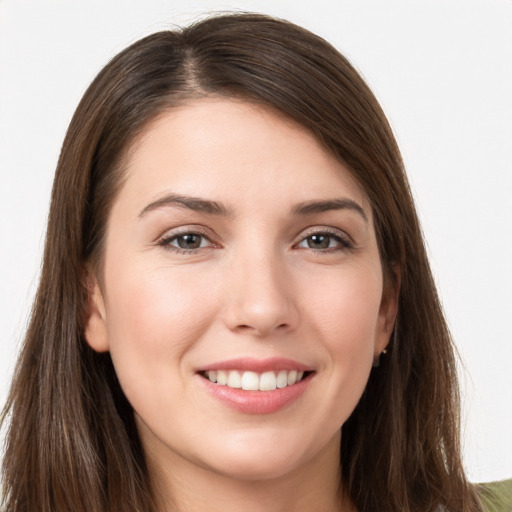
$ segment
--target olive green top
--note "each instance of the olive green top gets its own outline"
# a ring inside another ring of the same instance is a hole
[[[480,484],[478,486],[479,492],[486,512],[512,512],[512,479],[502,481]]]

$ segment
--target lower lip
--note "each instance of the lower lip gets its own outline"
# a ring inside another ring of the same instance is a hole
[[[206,389],[217,399],[229,407],[243,413],[250,414],[270,414],[282,410],[298,400],[305,391],[311,380],[313,374],[310,374],[297,383],[283,388],[267,391],[248,391],[238,388],[230,388],[229,386],[216,384],[203,377],[198,375]]]

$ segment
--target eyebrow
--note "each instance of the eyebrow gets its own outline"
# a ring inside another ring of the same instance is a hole
[[[292,214],[297,215],[308,215],[320,213],[333,210],[341,210],[346,209],[354,211],[362,217],[367,224],[368,222],[368,218],[363,208],[356,202],[347,198],[341,198],[339,199],[334,199],[319,201],[312,201],[300,203],[292,209]]]
[[[150,203],[137,216],[142,217],[149,212],[162,207],[171,206],[181,207],[208,214],[226,217],[232,217],[234,213],[221,203],[196,197],[171,193]],[[348,209],[357,212],[368,224],[368,218],[364,210],[359,204],[352,200],[347,198],[341,198],[327,200],[302,202],[295,206],[291,211],[292,215],[305,216],[333,210],[337,210]]]
[[[232,216],[232,212],[223,205],[215,201],[203,199],[195,197],[171,193],[150,203],[139,213],[138,217],[143,217],[146,213],[159,208],[167,206],[176,206],[186,208],[191,210],[219,216],[228,217]]]

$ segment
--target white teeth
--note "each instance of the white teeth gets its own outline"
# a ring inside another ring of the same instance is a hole
[[[205,376],[212,382],[221,385],[226,385],[232,388],[241,388],[245,390],[251,390],[270,391],[279,388],[284,388],[299,382],[303,377],[304,372],[293,370],[289,371],[281,370],[277,372],[271,371],[265,372],[261,374],[251,371],[223,370],[210,370],[205,372]]]
[[[239,373],[240,372],[231,370],[228,374],[227,385],[232,388],[241,388],[242,386],[241,382],[241,378]]]
[[[264,391],[276,390],[276,377],[274,372],[271,371],[263,373],[260,377],[259,382],[259,390]]]
[[[241,387],[245,390],[259,390],[259,377],[257,373],[249,371],[245,371],[242,376],[241,383]]]
[[[223,385],[227,385],[227,372],[220,370],[218,371],[217,372],[217,383]]]
[[[281,370],[278,374],[276,380],[276,384],[277,388],[283,388],[287,386],[288,384],[287,380],[288,380],[287,372],[285,370]]]

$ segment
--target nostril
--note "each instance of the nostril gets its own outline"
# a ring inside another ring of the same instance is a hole
[[[264,335],[272,331],[272,330],[277,331],[286,331],[289,327],[289,323],[281,323],[274,327],[270,325],[266,325],[260,324],[255,323],[255,325],[243,324],[238,325],[235,329],[239,332],[253,333],[256,335]]]

